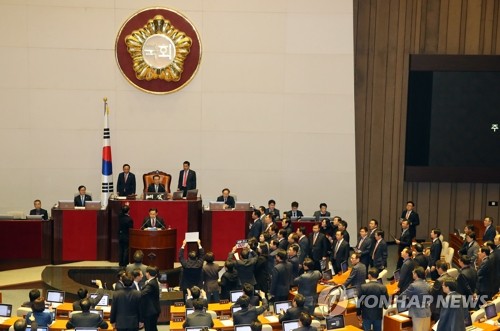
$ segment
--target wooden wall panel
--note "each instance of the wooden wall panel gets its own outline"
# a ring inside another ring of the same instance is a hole
[[[498,220],[500,216],[499,208],[487,206],[488,201],[500,201],[500,185],[488,183],[420,183],[404,182],[404,167],[408,70],[410,54],[500,54],[500,3],[495,0],[389,0],[354,0],[356,136],[358,211],[360,224],[366,224],[370,218],[379,219],[382,229],[394,234],[399,230],[398,218],[408,199],[415,201],[422,223],[417,232],[419,238],[427,238],[431,229],[437,226],[446,234],[455,227],[463,228],[466,219],[479,219],[488,214]]]

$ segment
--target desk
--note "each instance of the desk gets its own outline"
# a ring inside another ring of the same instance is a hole
[[[109,256],[108,225],[107,214],[107,210],[95,210],[65,209],[53,208],[51,213],[53,218],[54,225],[53,234],[53,264],[59,264],[69,262],[88,260],[89,261],[108,260]]]
[[[202,243],[205,247],[207,251],[212,251],[214,254],[217,260],[225,260],[228,254],[236,243],[236,240],[247,239],[248,227],[251,221],[252,210],[244,211],[229,210],[215,211],[208,210],[203,212],[202,231]]]
[[[59,320],[55,320],[54,323],[49,326],[49,330],[52,331],[61,331],[66,330],[66,325],[68,321],[68,320],[61,319]],[[113,330],[113,328],[109,320],[105,321],[108,323],[108,328],[106,329],[100,329],[99,327],[99,330]]]
[[[153,231],[147,231],[136,229],[129,229],[129,260],[133,258],[133,253],[137,250],[142,250],[145,258],[143,262],[147,265],[155,265],[161,270],[173,269],[177,246],[176,241],[177,233],[177,229],[172,229]]]
[[[214,324],[213,329],[230,331],[234,330],[234,325],[232,324],[232,320],[226,320],[222,321],[219,319],[213,319]],[[270,325],[274,328],[272,329],[280,330],[282,325],[278,322],[271,322],[264,316],[259,314],[258,319],[262,324],[266,324]],[[171,321],[170,324],[170,331],[182,331],[184,330],[182,326],[184,322],[177,322]],[[226,321],[231,321],[230,325],[226,325],[222,323],[226,323]]]
[[[39,265],[51,264],[52,254],[52,221],[28,220],[0,220],[0,251],[2,251],[2,260],[0,263],[0,270],[28,267]]]
[[[110,225],[109,238],[110,236],[110,254],[109,261],[118,261],[118,231],[119,227],[118,218],[122,207],[125,203],[129,204],[130,210],[129,214],[134,222],[134,229],[138,229],[142,226],[144,218],[148,216],[150,207],[158,209],[158,217],[163,218],[167,226],[170,225],[172,229],[177,229],[176,243],[179,246],[185,238],[185,232],[198,232],[200,229],[200,224],[202,216],[202,200],[169,200],[165,201],[155,200],[109,200],[108,209],[109,213]],[[177,254],[175,254],[175,260],[177,260]],[[205,242],[201,244],[205,247]]]
[[[404,330],[406,329],[411,330],[412,328],[412,322],[410,317],[403,316],[398,314],[395,314],[395,315],[388,316],[390,315],[385,315],[383,319],[383,329],[392,331],[399,330]]]
[[[218,316],[222,315],[221,314],[225,315],[229,315],[231,307],[234,304],[230,303],[223,304],[217,303],[210,303],[208,306],[208,310],[211,310],[217,313]],[[177,306],[173,305],[171,306],[170,307],[170,320],[174,320],[174,318],[184,318],[185,316],[185,311],[186,307],[184,306]]]
[[[69,314],[74,311],[73,310],[73,303],[66,302],[59,305],[56,310],[56,320],[60,319],[61,320],[68,320],[69,318]],[[94,309],[102,309],[104,314],[104,320],[108,321],[110,317],[110,306],[103,310],[102,307],[97,307]]]

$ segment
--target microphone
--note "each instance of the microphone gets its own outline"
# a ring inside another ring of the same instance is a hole
[[[163,219],[162,221],[158,221],[158,218],[157,221],[158,223],[161,227],[161,229],[166,229],[166,228],[163,223]]]
[[[151,219],[147,218],[146,219],[142,225],[140,229],[142,230],[146,229],[145,228],[146,223]]]

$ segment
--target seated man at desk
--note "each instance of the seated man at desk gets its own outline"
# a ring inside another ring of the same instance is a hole
[[[100,314],[90,312],[91,304],[90,299],[86,298],[80,301],[81,312],[73,312],[69,320],[66,325],[66,329],[80,328],[84,327],[89,328],[95,328],[108,329],[108,323],[104,321]]]
[[[299,320],[299,323],[300,327],[294,330],[297,331],[317,331],[317,328],[312,326],[311,327],[312,321],[312,317],[310,314],[306,313],[301,313]]]
[[[88,201],[92,201],[92,199],[90,195],[86,194],[86,188],[83,184],[78,187],[79,195],[75,196],[74,201],[75,208],[76,207],[85,207],[85,202]]]
[[[190,327],[206,327],[213,328],[214,323],[210,314],[204,311],[204,306],[202,300],[198,299],[193,301],[194,312],[188,315],[187,315],[186,319],[183,324],[183,328]]]
[[[228,194],[230,194],[230,190],[228,188],[224,188],[222,191],[222,195],[217,198],[217,201],[220,202],[224,202],[224,209],[234,208],[235,206],[235,201],[233,197]]]
[[[148,186],[147,191],[148,192],[162,193],[166,192],[164,185],[160,183],[160,176],[158,175],[154,175],[153,178],[153,183]]]
[[[37,199],[35,200],[34,201],[34,210],[33,208],[30,212],[30,215],[42,215],[42,219],[45,220],[49,219],[48,218],[48,214],[47,210],[43,209],[41,204],[41,200]]]
[[[95,280],[95,284],[98,286],[97,295],[95,298],[89,298],[88,290],[83,288],[80,288],[77,293],[77,294],[79,298],[77,301],[73,302],[73,310],[76,311],[82,311],[83,309],[81,305],[81,303],[84,299],[88,299],[91,308],[93,308],[99,303],[102,298],[104,294],[104,291],[101,280]]]
[[[159,217],[156,216],[158,212],[156,208],[153,208],[149,209],[149,216],[144,219],[143,224],[140,229],[143,230],[146,228],[150,228],[165,229],[165,224],[163,219]]]
[[[186,308],[194,308],[193,302],[196,300],[200,300],[203,302],[203,306],[207,309],[208,309],[208,300],[207,302],[206,296],[201,289],[198,286],[194,286],[189,289],[188,288],[187,298],[186,296],[187,299],[185,303]]]
[[[262,298],[262,305],[257,307],[253,306],[250,306],[250,298],[244,294],[237,300],[236,305],[239,305],[242,309],[238,311],[233,314],[233,324],[236,325],[246,324],[250,324],[254,321],[258,320],[258,316],[264,313],[268,307],[268,303],[265,297],[264,293],[259,293]]]
[[[309,309],[304,306],[305,302],[305,298],[302,294],[298,293],[297,293],[292,303],[292,307],[286,310],[286,313],[285,311],[275,312],[275,314],[279,314],[279,322],[281,323],[285,321],[294,320],[296,320],[300,318],[301,313],[306,312],[304,313],[309,313]]]

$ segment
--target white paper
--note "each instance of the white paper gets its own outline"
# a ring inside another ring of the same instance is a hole
[[[186,232],[185,237],[186,242],[197,242],[199,239],[199,232]]]
[[[397,315],[392,315],[391,318],[393,318],[401,322],[403,322],[409,320],[409,318],[402,316],[395,314]]]
[[[228,327],[233,326],[233,321],[231,320],[223,320],[219,321],[225,326]]]
[[[271,315],[269,316],[265,316],[266,319],[271,323],[275,323],[279,322],[279,318],[276,316]]]

